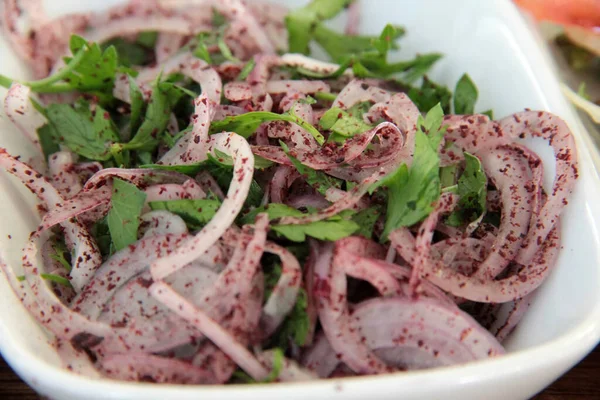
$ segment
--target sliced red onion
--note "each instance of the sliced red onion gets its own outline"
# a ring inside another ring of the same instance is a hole
[[[227,353],[235,362],[255,380],[264,380],[268,375],[268,371],[262,365],[247,349],[234,339],[231,334],[212,319],[203,311],[178,294],[165,283],[158,281],[153,284],[149,289],[151,293],[154,297],[180,316],[192,324],[214,343]]]
[[[90,281],[78,294],[72,303],[72,308],[81,314],[96,320],[100,315],[105,304],[120,286],[124,285],[127,281],[147,268],[152,261],[164,255],[172,252],[183,242],[188,238],[187,234],[152,236],[135,243],[117,252],[105,263],[99,269]]]
[[[87,220],[95,221],[103,216],[108,210],[107,206],[110,202],[112,191],[111,186],[108,185],[114,177],[125,180],[143,188],[153,183],[170,182],[184,183],[190,179],[187,176],[173,171],[168,171],[148,169],[134,169],[106,168],[93,175],[85,184],[83,190],[78,193],[77,196],[65,201],[59,206],[47,212],[44,216],[42,224],[46,228],[91,211],[98,211],[88,216]],[[196,188],[193,193],[198,193]]]
[[[64,368],[77,374],[96,379],[101,377],[101,375],[91,361],[89,356],[84,352],[78,350],[69,342],[58,339],[55,339],[55,343],[54,346]]]
[[[282,80],[278,81],[267,81],[265,89],[267,93],[276,94],[287,93],[291,91],[296,91],[301,93],[310,94],[318,92],[330,92],[330,87],[324,82],[320,81],[298,80]],[[230,82],[225,85],[224,90],[225,97],[231,101],[237,102],[245,100],[249,100],[253,98],[252,88],[250,84],[246,82]]]
[[[531,181],[528,175],[528,165],[525,159],[513,151],[505,149],[497,149],[488,151],[481,155],[482,165],[489,179],[494,183],[502,198],[502,216],[498,234],[489,254],[479,267],[476,276],[494,278],[502,272],[521,249],[522,244],[529,227],[529,222],[532,217],[532,195],[528,188]],[[514,184],[519,181],[523,184]]]
[[[288,47],[288,33],[284,23],[286,15],[289,13],[289,9],[282,5],[266,1],[254,1],[247,4],[247,6],[265,31],[267,36],[273,44],[277,50],[284,52]]]
[[[279,326],[293,308],[296,302],[298,292],[302,283],[302,271],[298,262],[294,255],[284,248],[268,241],[265,247],[266,252],[277,255],[281,259],[282,271],[280,278],[263,307],[260,324],[264,337],[270,336]]]
[[[506,118],[499,122],[500,129],[512,138],[539,137],[547,140],[553,149],[556,160],[556,173],[551,192],[549,192],[547,201],[543,204],[535,222],[532,226],[526,238],[522,249],[517,256],[517,261],[524,264],[530,262],[538,252],[540,246],[558,221],[559,216],[568,202],[567,197],[571,194],[578,176],[577,158],[575,142],[570,130],[564,121],[556,115],[541,111],[525,111]]]
[[[125,332],[120,335],[132,346],[140,350],[153,353],[171,351],[182,345],[202,341],[202,334],[151,296],[147,289],[152,283],[152,278],[148,270],[142,273],[134,276],[118,289],[104,306],[98,321],[107,323],[113,326],[122,326]],[[195,304],[200,302],[200,298],[208,293],[210,288],[217,281],[218,273],[213,270],[217,265],[211,267],[212,258],[211,254],[205,254],[201,259],[183,268],[176,273],[168,277],[166,281],[175,291],[191,301]]]
[[[17,83],[13,83],[8,91],[4,101],[4,111],[6,115],[10,120],[38,149],[41,152],[37,133],[37,129],[46,123],[45,119],[33,106],[30,102],[29,96],[31,91],[28,87]]]
[[[284,203],[284,192],[286,192],[295,180],[299,178],[300,176],[296,169],[286,165],[282,165],[277,167],[276,171],[271,182],[270,191],[271,202],[278,203]]]
[[[333,244],[325,243],[321,247],[315,266],[315,292],[318,303],[319,318],[322,327],[333,349],[348,366],[359,373],[371,373],[390,372],[390,368],[382,361],[374,355],[362,341],[350,315],[346,298],[346,276],[343,269],[337,266],[333,261],[334,253]]]
[[[548,275],[558,255],[559,247],[559,232],[556,226],[541,247],[532,262],[523,266],[523,270],[507,278],[496,280],[483,280],[479,278],[469,277],[462,274],[438,261],[432,260],[424,250],[422,254],[423,260],[420,266],[422,276],[444,290],[456,296],[463,297],[470,300],[481,302],[503,303],[524,297],[538,287]],[[410,245],[410,239],[406,240],[409,234],[412,238],[410,232],[405,231],[403,240],[398,238],[396,231],[389,235],[391,241],[403,258],[410,257],[411,252],[406,250]],[[436,219],[440,216],[436,213],[427,218]],[[434,222],[425,220],[429,227]]]
[[[278,64],[278,57],[270,54],[259,54],[254,57],[255,65],[252,71],[247,77],[246,82],[251,86],[252,92],[252,99],[256,110],[270,111],[274,102],[267,91],[267,83],[269,78],[271,66],[272,67]]]
[[[100,210],[91,221],[95,221],[103,216],[105,212],[108,212],[108,208],[103,206],[109,206],[112,191],[110,187],[104,186],[99,189],[88,191],[80,192],[74,197],[63,202],[61,206],[51,210],[44,215],[42,222],[42,226],[46,229],[75,217],[80,216],[85,213],[96,210]]]
[[[468,152],[472,154],[477,154],[481,151],[508,144],[511,140],[510,136],[503,130],[499,124],[490,120],[486,115],[448,115],[444,117],[443,123],[447,128],[444,138],[446,142],[451,141],[460,149]],[[452,147],[449,150],[443,149],[440,152],[442,156],[446,156],[450,164],[456,163],[463,158],[462,154],[450,154]]]
[[[110,348],[119,351],[124,350],[124,345],[118,336],[117,331],[107,325],[90,320],[78,313],[71,310],[60,301],[53,291],[49,283],[40,276],[42,263],[38,250],[41,244],[48,239],[47,231],[36,231],[31,237],[24,250],[23,263],[23,271],[37,305],[33,313],[40,323],[50,331],[58,338],[69,341],[75,345],[81,340],[86,344],[88,338],[95,338],[90,345],[96,345],[102,342]]]
[[[246,34],[253,39],[260,53],[267,54],[271,54],[275,53],[275,49],[266,32],[260,25],[254,15],[251,13],[243,2],[239,0],[222,0],[216,4],[218,9],[231,19],[238,20],[246,26]]]
[[[234,81],[226,84],[223,89],[225,98],[230,101],[237,102],[252,99],[252,87],[246,82]]]
[[[465,259],[474,260],[481,262],[486,258],[490,251],[493,244],[494,239],[486,241],[485,240],[469,237],[465,237],[461,238],[449,238],[445,240],[437,242],[431,246],[432,255],[434,258],[443,260],[444,263],[449,264],[456,260],[461,260]]]
[[[154,211],[148,212],[140,216],[140,233],[144,239],[154,236],[163,236],[169,234],[184,234],[188,233],[187,225],[183,219],[177,215],[164,210],[158,210]]]
[[[350,209],[355,206],[368,191],[369,187],[375,182],[385,175],[383,174],[377,173],[368,178],[363,182],[350,190],[345,196],[335,203],[328,207],[315,213],[300,217],[285,217],[281,219],[280,224],[305,224],[323,220],[331,217],[346,209]]]
[[[310,207],[319,210],[326,208],[330,205],[330,201],[326,200],[323,196],[318,193],[307,194],[293,195],[286,199],[284,203],[292,207],[299,209]],[[357,209],[354,206],[353,209]]]
[[[210,123],[214,115],[215,107],[204,92],[194,101],[195,109],[192,119],[193,126],[192,130],[184,135],[159,161],[160,164],[173,165],[196,163],[203,161],[207,158],[207,154],[210,141],[209,134]]]
[[[177,183],[181,184],[189,180],[188,176],[177,172],[171,171],[137,168],[139,169],[109,168],[105,168],[92,176],[84,185],[84,191],[88,191],[100,188],[106,185],[114,178],[118,178],[129,182],[141,188],[154,184],[167,183]]]
[[[206,340],[201,347],[192,360],[192,364],[206,369],[210,369],[219,383],[223,384],[230,380],[231,376],[237,368],[236,363],[224,353],[214,344],[210,341]]]
[[[381,295],[386,296],[400,295],[403,292],[397,280],[384,268],[380,265],[372,261],[375,259],[382,259],[386,256],[383,247],[367,239],[360,237],[348,237],[337,241],[335,250],[334,263],[348,275],[354,278],[364,280],[368,282],[378,290]]]
[[[331,91],[329,85],[322,81],[312,80],[282,80],[278,81],[268,81],[266,87],[267,93],[275,94],[288,93],[294,91],[306,94],[312,94],[318,92],[324,92],[328,93]]]
[[[167,17],[155,15],[149,16],[134,16],[126,17],[112,21],[97,27],[86,36],[86,40],[97,43],[102,43],[107,41],[116,37],[131,35],[146,31],[155,31],[163,33],[170,33],[184,35],[190,35],[194,33],[195,27],[185,18],[173,16]]]
[[[45,77],[51,72],[58,70],[58,66],[65,65],[61,57],[65,52],[72,34],[83,35],[89,24],[90,14],[70,14],[53,19],[38,28],[31,31],[29,35],[34,34],[32,52],[33,58],[30,64],[37,79]]]
[[[338,70],[340,65],[336,64],[322,61],[309,57],[305,56],[301,54],[294,54],[290,53],[284,55],[280,57],[279,64],[283,66],[297,67],[301,67],[306,69],[317,73],[330,74]],[[352,75],[351,70],[347,70],[344,75]]]
[[[420,115],[419,111],[412,101],[403,92],[392,96],[384,103],[375,104],[364,117],[370,124],[382,118],[392,122],[402,133],[404,138],[402,147],[394,152],[388,152],[388,156],[391,153],[395,156],[390,159],[385,160],[377,166],[369,167],[369,164],[357,165],[350,163],[350,166],[328,170],[329,174],[345,180],[356,182],[360,182],[377,172],[389,173],[395,170],[403,163],[411,166],[414,148],[417,120]]]
[[[180,199],[200,199],[205,197],[206,195],[198,183],[190,179],[182,185],[178,184],[172,184],[152,185],[143,190],[146,195],[146,203],[157,201],[164,201]]]
[[[341,362],[337,354],[331,346],[325,334],[321,333],[316,336],[313,344],[302,357],[302,365],[306,368],[314,372],[321,378],[328,378],[340,363]]]
[[[139,84],[147,83],[153,81],[159,73],[166,75],[178,72],[190,77],[201,86],[203,94],[214,103],[219,104],[221,99],[222,85],[221,79],[218,73],[209,65],[204,61],[194,57],[190,52],[184,52],[155,67],[146,68],[140,71],[136,79]]]
[[[225,195],[216,181],[208,172],[202,170],[196,177],[197,182],[199,183],[203,191],[207,193],[211,193],[215,195],[219,200],[224,200]]]
[[[126,103],[131,104],[131,98],[129,80],[129,75],[122,73],[116,73],[113,91],[113,96],[118,99]],[[152,89],[148,83],[143,83],[137,82],[144,101],[148,102],[150,99],[152,93]]]
[[[412,271],[406,267],[377,260],[372,260],[370,261],[384,269],[393,276],[400,282],[401,292],[405,297],[410,297],[410,293],[409,278],[411,277]],[[435,285],[427,281],[424,281],[420,283],[418,295],[433,299],[448,306],[457,307],[453,299],[445,294],[445,292],[440,289]]]
[[[99,362],[102,372],[110,378],[127,381],[179,384],[214,384],[218,383],[212,373],[207,369],[194,366],[187,362],[171,358],[165,358],[145,353],[134,353],[130,352],[121,354],[112,354],[100,359]]]
[[[70,198],[76,195],[82,188],[81,180],[74,167],[75,163],[73,155],[70,151],[60,151],[50,155],[48,162],[49,172],[54,186],[62,196],[66,199]]]
[[[96,244],[90,234],[79,222],[65,221],[62,225],[67,245],[73,253],[73,266],[70,275],[72,285],[77,292],[84,286],[99,266],[101,261],[101,256]],[[42,201],[47,209],[54,207],[61,207],[64,201],[58,192],[47,179],[26,164],[19,161],[7,153],[4,149],[0,149],[0,165],[12,174],[19,178],[28,188],[33,193]],[[31,254],[37,254],[36,246],[32,244]],[[38,233],[40,236],[45,227],[40,225]]]
[[[175,33],[163,32],[158,35],[155,47],[156,62],[160,64],[165,62],[168,59],[175,55],[181,46],[186,36],[179,33]],[[197,25],[194,29],[198,30]]]
[[[366,102],[381,103],[386,102],[391,98],[391,94],[386,91],[369,85],[361,80],[356,79],[347,84],[338,95],[332,105],[332,107],[339,107],[345,109],[351,108],[352,106],[362,102]]]
[[[261,257],[265,249],[268,220],[265,214],[259,214],[254,227],[254,236],[249,234],[250,226],[245,225],[240,235],[230,229],[224,237],[224,242],[235,246],[235,250],[226,267],[210,290],[200,299],[198,305],[207,311],[211,317],[220,322],[230,315],[233,306],[234,312],[227,324],[230,328],[235,327],[239,339],[247,342],[249,338],[244,336],[250,334],[257,336],[254,332],[257,328],[262,311],[262,300],[263,286],[262,273],[259,267]],[[244,304],[238,308],[234,306],[239,303]],[[246,325],[246,329],[241,329],[240,325]]]
[[[515,328],[529,308],[531,304],[533,293],[527,294],[527,296],[505,304],[500,308],[499,313],[494,322],[489,328],[489,331],[494,334],[499,342],[503,342]]]
[[[468,315],[455,307],[448,307],[434,300],[422,298],[417,300],[396,297],[392,298],[380,298],[367,301],[357,306],[352,315],[365,342],[372,349],[388,349],[380,355],[397,367],[402,368],[415,369],[446,365],[453,365],[504,354],[504,350],[495,338]],[[401,353],[394,350],[392,359],[389,349],[402,349]]]
[[[379,166],[395,158],[395,153],[402,148],[403,142],[401,132],[394,124],[387,122],[382,122],[372,129],[349,138],[340,146],[330,142],[322,147],[307,149],[292,149],[290,154],[308,167],[319,170],[330,169],[339,167],[346,163],[351,163],[356,168]],[[283,150],[278,146],[253,146],[252,149],[255,154],[280,164],[291,165],[291,162]],[[365,152],[371,141],[376,135],[381,138],[390,138],[383,140],[390,144],[379,152],[370,150]]]
[[[151,269],[153,276],[157,280],[163,278],[196,258],[216,242],[216,241],[234,221],[241,209],[248,193],[254,170],[254,157],[247,142],[239,135],[232,133],[221,133],[211,136],[212,148],[231,154],[234,162],[234,175],[226,197],[215,215],[207,225],[195,236],[179,247],[174,253],[153,262]]]
[[[410,280],[410,287],[412,295],[420,282],[421,275],[430,256],[430,249],[434,231],[439,218],[442,213],[450,212],[456,205],[458,201],[458,196],[449,192],[441,196],[435,209],[425,220],[421,225],[417,236],[415,240],[415,253],[412,272]]]
[[[319,252],[319,243],[315,240],[309,238],[309,254],[303,268],[304,273],[303,276],[303,282],[307,297],[307,302],[306,313],[308,317],[309,325],[306,336],[304,346],[311,346],[313,343],[317,324],[318,314],[314,288],[314,271],[315,265]]]
[[[21,13],[18,0],[6,0],[2,11],[2,21],[3,33],[6,37],[12,48],[19,57],[26,62],[31,63],[33,56],[34,41],[27,33],[21,31],[19,21]]]

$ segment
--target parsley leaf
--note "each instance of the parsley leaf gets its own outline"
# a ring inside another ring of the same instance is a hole
[[[136,43],[147,48],[154,50],[158,37],[158,32],[156,31],[144,31],[139,33],[136,39]]]
[[[478,92],[477,88],[471,79],[468,74],[464,74],[458,81],[455,89],[453,102],[454,104],[454,114],[474,114],[474,109],[478,96]]]
[[[359,230],[355,232],[355,235],[359,235],[364,237],[368,239],[372,238],[374,226],[380,216],[380,212],[377,208],[371,207],[360,211],[353,216],[352,215],[352,220],[359,226]]]
[[[98,245],[100,251],[102,255],[104,260],[110,255],[114,253],[114,246],[111,240],[110,231],[107,220],[107,217],[104,217],[92,225],[90,232]]]
[[[449,114],[450,112],[450,101],[452,94],[448,88],[442,85],[437,84],[426,77],[424,77],[420,88],[413,87],[409,89],[408,94],[409,98],[413,101],[419,110],[423,112],[432,109],[436,104],[440,104],[444,113]]]
[[[206,171],[214,178],[221,189],[226,192],[233,177],[233,163],[231,159],[228,155],[222,153],[216,158],[209,153],[207,160],[199,163],[184,165],[171,165],[149,164],[141,165],[140,168],[147,168],[174,171],[182,173],[193,177],[201,171]],[[247,206],[258,206],[262,200],[264,193],[259,184],[254,179],[250,187],[248,195],[245,202]],[[255,157],[255,168],[265,167],[272,164],[267,160],[261,161],[261,158]]]
[[[465,168],[458,181],[457,192],[460,197],[459,203],[457,209],[446,220],[450,226],[459,226],[474,221],[485,211],[487,192],[487,178],[481,164],[479,159],[475,156],[465,152]]]
[[[137,241],[138,239],[138,230],[140,222],[140,216],[146,197],[145,193],[132,184],[119,179],[113,179],[113,190],[111,200],[111,208],[107,216],[107,221],[112,241],[116,250],[120,250]]]
[[[55,135],[53,135],[53,128],[49,124],[45,124],[39,128],[38,127],[37,133],[41,148],[46,160],[48,160],[49,156],[54,153],[60,151],[60,147],[54,139]]]
[[[487,110],[481,113],[482,114],[487,116],[491,119],[489,120],[494,120],[494,114],[492,109],[488,109],[490,110]]]
[[[458,172],[458,167],[456,164],[440,168],[440,180],[442,189],[450,190],[456,186],[456,180]]]
[[[321,24],[314,29],[314,40],[327,52],[334,62],[338,62],[342,63],[346,61],[348,56],[353,54],[357,54],[365,52],[373,52],[374,46],[377,47],[380,42],[377,37],[367,36],[349,36],[334,31]],[[387,37],[391,40],[386,40],[387,43],[393,43],[394,40],[402,35],[403,29],[398,29]],[[391,48],[398,48],[394,44]]]
[[[328,130],[345,137],[350,137],[367,131],[373,128],[372,126],[366,123],[360,118],[354,116],[338,107],[332,107],[323,114],[319,122],[319,124],[323,129]]]
[[[248,384],[267,383],[271,383],[276,381],[279,377],[284,366],[285,358],[283,350],[279,348],[275,348],[270,350],[265,351],[265,353],[270,352],[273,358],[272,365],[272,369],[268,376],[262,380],[257,381],[240,368],[239,368],[232,374],[232,378],[233,382],[240,382]]]
[[[410,169],[404,164],[386,178],[379,185],[388,186],[388,198],[385,227],[381,238],[386,239],[390,232],[402,226],[411,226],[425,218],[432,210],[441,193],[439,170],[439,163],[438,148],[446,128],[441,126],[443,119],[443,111],[439,104],[428,112],[425,118],[419,117],[415,141],[415,151],[413,161]]]
[[[315,28],[318,27],[320,22],[334,17],[346,7],[350,5],[353,0],[313,0],[306,6],[292,11],[285,17],[285,22],[288,32],[289,53],[298,53],[309,54],[309,44],[312,38]]]
[[[247,62],[241,70],[236,80],[241,81],[245,80],[253,70],[256,65],[256,62],[254,58],[252,58]]]
[[[143,95],[135,79],[128,77],[129,81],[130,93],[130,107],[131,111],[130,116],[130,131],[132,135],[136,132],[139,127],[141,123],[142,115],[146,107],[146,104],[144,100]]]
[[[102,49],[104,50],[113,45],[118,55],[118,59],[120,64],[126,67],[148,65],[154,60],[154,50],[153,46],[146,46],[144,42],[140,43],[139,36],[136,41],[132,41],[122,38],[116,38],[102,44]]]
[[[66,76],[64,80],[71,86],[71,90],[76,90],[84,92],[91,92],[89,91],[102,92],[111,95],[118,64],[118,56],[117,51],[114,46],[110,46],[103,51],[97,43],[89,43],[81,37],[76,35],[72,35],[70,41],[70,49],[72,54],[76,54],[82,49],[87,49],[81,62],[74,67]],[[71,60],[67,57],[66,62]]]
[[[295,224],[286,225],[272,224],[271,229],[275,232],[288,239],[295,242],[304,242],[307,236],[322,240],[334,241],[351,235],[360,228],[354,221],[345,218],[345,216],[339,214],[326,220],[313,222],[301,225]],[[245,215],[242,219],[242,223],[252,223],[258,213],[265,212],[268,214],[270,220],[275,220],[287,216],[292,216],[299,217],[306,214],[296,209],[283,204],[275,203],[271,203],[266,206],[257,208]]]
[[[63,240],[54,243],[52,246],[53,253],[50,253],[50,257],[54,260],[59,262],[67,271],[71,271],[70,253],[67,248]]]
[[[441,54],[435,53],[418,55],[412,60],[393,62],[388,62],[388,54],[390,50],[399,49],[395,41],[405,33],[404,28],[388,24],[378,37],[360,36],[350,36],[338,33],[329,29],[322,25],[318,25],[314,30],[315,39],[334,61],[340,63],[340,68],[327,77],[339,77],[347,68],[351,67],[355,76],[361,78],[371,77],[378,78],[384,78],[397,74],[402,74],[398,77],[404,82],[411,83],[420,78],[441,58]],[[310,76],[324,78],[321,74],[308,72],[303,69],[298,72]]]
[[[304,129],[312,135],[319,144],[323,144],[325,140],[322,134],[312,125],[294,114],[286,113],[280,114],[262,111],[256,111],[234,116],[227,117],[222,120],[212,122],[210,129],[211,134],[227,131],[234,132],[246,138],[254,134],[260,125],[265,122],[274,121],[284,121],[296,124]]]
[[[90,105],[85,101],[77,101],[73,107],[67,104],[54,103],[49,105],[46,110],[46,116],[48,120],[48,126],[40,130],[45,134],[50,133],[54,141],[67,147],[74,152],[91,160],[105,161],[112,157],[106,145],[119,140],[117,130],[112,121],[108,112],[97,104],[92,112]]]
[[[298,292],[296,303],[277,331],[269,341],[269,345],[277,347],[286,350],[289,346],[290,337],[299,346],[304,347],[310,326],[309,316],[307,312],[308,298],[305,288],[300,288]],[[273,268],[271,273],[265,276],[265,286],[268,284],[267,280],[277,282],[281,273],[281,266],[277,269]]]
[[[286,154],[294,166],[307,182],[321,194],[325,195],[328,189],[332,187],[341,188],[341,180],[328,175],[321,171],[315,170],[303,164],[297,159],[290,155],[288,146],[280,140],[280,144]]]
[[[159,201],[155,201],[148,203],[152,210],[166,210],[171,212],[180,216],[193,231],[201,228],[209,222],[215,215],[221,204],[220,200],[210,199],[177,199],[179,200]]]
[[[169,82],[160,82],[160,75],[155,82],[150,101],[147,107],[144,120],[134,136],[130,142],[113,146],[113,152],[118,152],[124,150],[132,150],[153,151],[160,142],[160,136],[167,127],[170,117],[171,111],[185,93],[177,86]]]
[[[216,161],[220,164],[228,166],[232,166],[233,164],[230,157],[224,158],[220,156],[217,158],[209,159],[201,162],[190,164],[173,165],[151,164],[146,164],[140,165],[140,168],[145,168],[165,170],[178,172],[192,177],[202,171],[208,171],[212,170],[212,164]],[[255,155],[254,169],[265,169],[273,165],[271,161]]]
[[[112,99],[112,90],[118,65],[118,55],[114,46],[110,46],[103,51],[96,43],[88,43],[85,39],[73,34],[70,39],[70,47],[73,57],[65,57],[65,66],[56,73],[50,76],[37,81],[23,82],[23,84],[30,87],[34,92],[43,93],[57,93],[75,91],[90,92],[104,100]],[[0,74],[0,85],[10,87],[12,80]]]
[[[66,278],[62,276],[54,274],[45,273],[41,273],[39,276],[45,280],[67,287],[72,288],[70,281]]]

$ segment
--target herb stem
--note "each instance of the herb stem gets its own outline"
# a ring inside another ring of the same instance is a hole
[[[337,97],[337,95],[333,93],[323,92],[316,92],[314,95],[315,98],[319,100],[325,101],[329,101],[334,102]]]
[[[74,68],[78,66],[83,59],[86,52],[86,48],[84,47],[79,50],[74,56],[66,65],[64,68],[60,69],[57,73],[42,79],[36,81],[26,82],[23,83],[24,85],[29,86],[32,90],[37,91],[42,88],[49,86],[61,80],[69,74]],[[68,86],[72,89],[70,85],[66,85]]]
[[[72,286],[69,280],[61,276],[52,274],[41,273],[40,276],[41,277],[46,280],[71,288]]]
[[[0,86],[4,87],[8,89],[9,89],[13,82],[11,79],[3,75],[0,75]]]

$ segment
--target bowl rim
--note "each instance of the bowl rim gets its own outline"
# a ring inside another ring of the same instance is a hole
[[[118,381],[105,378],[91,378],[77,374],[61,367],[55,366],[19,345],[14,333],[0,314],[0,351],[9,365],[32,386],[56,389],[62,393],[78,394],[96,392],[113,398],[117,392],[120,398],[131,396],[138,398],[176,395],[180,397],[204,395],[246,395],[250,392],[259,392],[271,397],[284,395],[293,398],[304,398],[312,394],[351,392],[351,397],[356,398],[373,395],[373,388],[364,383],[377,384],[378,390],[396,390],[401,385],[406,395],[427,393],[429,385],[434,378],[437,386],[448,388],[472,382],[483,383],[503,377],[510,378],[529,371],[562,363],[573,365],[595,346],[600,340],[600,303],[597,303],[584,318],[560,336],[541,344],[506,354],[500,357],[446,367],[382,375],[339,378],[306,382],[287,382],[275,384],[245,385],[240,384],[203,386],[199,385],[156,384]],[[594,166],[600,159],[599,155],[572,106],[563,97],[564,106],[560,114],[571,126],[577,145],[580,162],[580,169],[587,182],[594,184],[585,187],[586,214],[594,234],[594,241],[600,246],[600,205],[595,205],[589,201],[600,197],[600,176]],[[528,60],[535,58],[545,61],[538,66],[557,89],[559,84],[547,49],[539,46],[542,42],[541,38],[509,0],[492,0],[500,10],[512,19],[520,37],[525,41],[534,41],[539,47],[529,46]],[[28,377],[27,370],[36,371],[36,377]],[[597,286],[600,291],[600,279]],[[495,374],[488,373],[493,369]]]

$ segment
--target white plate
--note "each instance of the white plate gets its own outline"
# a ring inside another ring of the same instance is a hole
[[[433,77],[452,87],[461,74],[467,71],[478,85],[480,93],[479,110],[493,108],[498,118],[525,108],[549,110],[562,116],[573,130],[579,149],[580,179],[562,219],[563,248],[557,268],[539,290],[531,308],[507,344],[510,354],[501,358],[448,368],[382,376],[292,384],[212,387],[138,384],[86,379],[61,369],[55,351],[47,344],[42,332],[13,295],[4,278],[0,279],[0,348],[4,357],[22,378],[42,394],[55,399],[233,399],[245,398],[268,399],[340,398],[347,399],[384,398],[423,399],[525,399],[538,392],[570,368],[595,346],[600,337],[600,242],[597,225],[600,214],[599,179],[593,167],[590,143],[571,107],[562,96],[548,54],[541,48],[542,42],[531,30],[509,0],[388,0],[362,1],[364,16],[360,22],[368,33],[378,33],[386,22],[404,24],[409,33],[402,41],[401,56],[410,57],[416,52],[439,51],[447,55],[434,71]],[[33,197],[10,179],[0,175],[0,248],[13,266],[19,266],[20,252],[28,234],[36,225]],[[20,154],[31,154],[23,138],[3,118],[0,122],[0,145]],[[23,76],[23,69],[7,48],[6,43],[0,43],[1,73],[18,78]],[[100,0],[88,1],[86,6],[78,5],[76,0],[52,1],[52,10],[56,12],[86,7],[102,8],[115,1]],[[535,149],[540,149],[550,164],[553,157],[539,142]],[[297,5],[303,1],[288,1]]]

